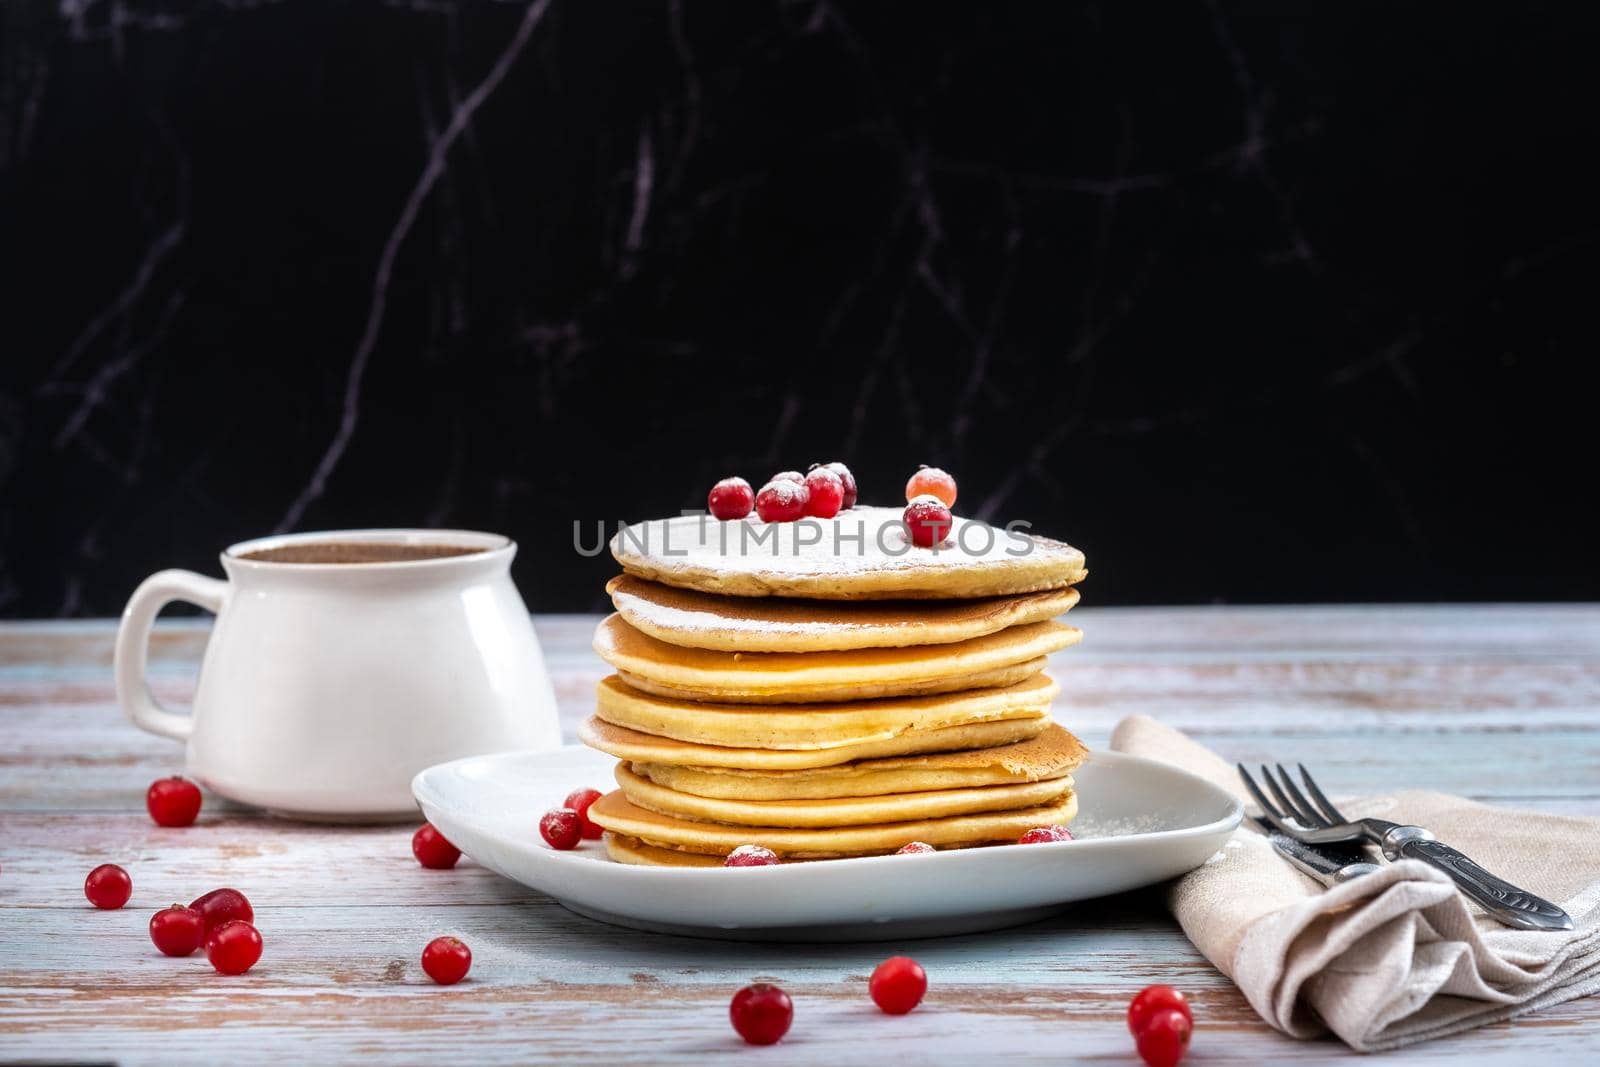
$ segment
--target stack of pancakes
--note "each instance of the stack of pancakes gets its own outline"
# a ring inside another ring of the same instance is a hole
[[[1079,600],[1073,585],[1085,575],[1083,554],[1065,544],[958,519],[945,548],[925,550],[906,543],[898,509],[857,507],[829,520],[774,525],[687,517],[641,524],[620,531],[610,547],[625,571],[606,586],[616,610],[595,632],[594,650],[617,671],[599,685],[597,711],[579,730],[584,743],[618,757],[617,790],[593,804],[588,816],[606,829],[609,853],[625,863],[714,866],[741,844],[762,845],[788,860],[891,853],[914,840],[942,848],[1014,841],[1029,828],[1066,824],[1078,810],[1071,773],[1087,756],[1081,742],[1049,717],[1058,684],[1043,672],[1048,654],[1078,642],[1081,632],[1054,620]]]

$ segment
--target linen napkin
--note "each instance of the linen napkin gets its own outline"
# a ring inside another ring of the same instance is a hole
[[[1574,931],[1532,932],[1501,926],[1461,895],[1447,876],[1414,859],[1385,865],[1375,874],[1328,889],[1289,865],[1247,821],[1220,852],[1172,885],[1168,903],[1194,946],[1237,984],[1263,1020],[1293,1037],[1322,1034],[1324,1026],[1358,1051],[1380,1051],[1450,1034],[1600,991],[1600,820],[1487,807],[1460,797],[1411,790],[1346,800],[1329,789],[1344,814],[1421,825],[1503,877],[1563,906],[1575,921]],[[1228,789],[1254,810],[1233,766],[1180,732],[1138,714],[1121,721],[1112,734],[1111,749],[1172,764]]]

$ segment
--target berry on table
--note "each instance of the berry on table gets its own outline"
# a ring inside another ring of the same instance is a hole
[[[562,806],[574,810],[579,815],[581,837],[586,840],[598,840],[603,836],[604,828],[588,820],[587,813],[590,806],[602,796],[601,792],[591,788],[583,788],[572,791],[566,798]]]
[[[86,878],[84,889],[86,897],[97,909],[110,910],[121,908],[131,896],[132,886],[131,878],[122,867],[112,864],[104,864],[93,869]]]
[[[175,904],[170,907],[154,913],[149,924],[149,931],[152,942],[165,955],[176,957],[189,956],[200,947],[205,939],[206,928],[204,916],[196,909]]]
[[[1155,984],[1142,989],[1130,1002],[1127,1014],[1127,1022],[1130,1032],[1136,1035],[1143,1029],[1145,1024],[1157,1011],[1169,1009],[1179,1011],[1192,1021],[1192,1013],[1185,995],[1174,987],[1163,984]]]
[[[924,842],[918,841],[913,841],[903,846],[897,850],[896,854],[914,854],[931,853],[937,851],[934,846]]]
[[[835,461],[824,465],[824,469],[830,470],[840,478],[844,492],[843,498],[840,510],[847,510],[855,506],[858,496],[857,483],[850,469],[843,462]]]
[[[155,780],[148,788],[146,798],[147,809],[152,819],[159,825],[165,827],[184,827],[193,824],[202,806],[202,792],[195,783],[179,776]]]
[[[770,478],[768,482],[773,482],[782,480],[794,482],[800,484],[804,484],[805,478],[800,472],[792,470],[778,472]]]
[[[825,519],[834,517],[841,509],[844,496],[843,482],[833,471],[819,467],[814,469],[807,475],[804,483],[807,491],[806,515]]]
[[[754,844],[745,844],[735,848],[726,856],[723,865],[727,867],[750,867],[780,864],[780,860],[776,853],[766,847]]]
[[[903,520],[908,530],[911,541],[918,547],[931,548],[944,542],[949,536],[953,522],[951,513],[946,505],[934,497],[924,495],[916,498],[908,504],[903,514]]]
[[[746,1043],[753,1045],[771,1045],[780,1040],[790,1028],[793,1017],[793,1004],[788,995],[778,986],[767,983],[756,983],[739,990],[730,1002],[730,1017],[733,1027]]]
[[[253,909],[247,898],[240,891],[230,888],[219,888],[202,895],[191,903],[189,907],[200,912],[204,919],[206,930],[208,934],[224,924],[232,921],[253,922]]]
[[[219,973],[230,975],[243,974],[254,966],[262,954],[263,942],[258,930],[249,922],[241,920],[230,920],[212,930],[206,941],[206,951],[209,961]]]
[[[1164,1008],[1151,1013],[1136,1036],[1136,1048],[1140,1056],[1149,1067],[1175,1067],[1183,1058],[1187,1050],[1192,1032],[1192,1022],[1184,1012],[1169,1008]]]
[[[744,518],[749,515],[754,505],[755,495],[750,483],[741,477],[730,477],[718,481],[708,493],[708,509],[713,516],[720,520],[735,520]]]
[[[957,497],[957,487],[955,479],[945,471],[924,465],[908,480],[905,492],[908,503],[921,495],[931,495],[937,498],[947,507],[953,507]]]
[[[809,496],[804,480],[793,481],[775,477],[765,485],[757,495],[755,505],[756,511],[761,520],[769,523],[794,521],[804,517]]]
[[[1042,843],[1074,840],[1071,834],[1065,827],[1051,826],[1030,829],[1020,836],[1017,843],[1022,844]]]
[[[451,844],[431,823],[426,823],[414,833],[412,840],[412,849],[415,857],[424,868],[433,869],[448,869],[453,868],[461,856],[461,851]]]
[[[454,937],[443,936],[434,939],[424,949],[421,956],[421,964],[426,974],[440,985],[452,985],[462,980],[469,971],[472,960],[471,951],[465,943]]]
[[[541,819],[539,825],[540,832],[545,841],[553,848],[559,850],[571,850],[577,846],[582,837],[581,826],[581,819],[578,812],[569,807],[563,807],[548,811]]]
[[[884,960],[874,969],[869,982],[869,992],[874,1003],[886,1014],[901,1015],[908,1013],[920,1003],[927,989],[926,971],[914,960],[900,955]]]

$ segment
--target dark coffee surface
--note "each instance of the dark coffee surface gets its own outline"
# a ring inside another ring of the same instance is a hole
[[[485,551],[481,548],[441,544],[403,544],[329,541],[287,545],[244,553],[241,558],[257,561],[283,563],[353,564],[407,562],[470,555]]]

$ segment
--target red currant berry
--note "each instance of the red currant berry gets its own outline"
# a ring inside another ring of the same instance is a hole
[[[937,498],[947,507],[953,507],[957,497],[957,487],[955,479],[943,470],[923,465],[908,481],[905,492],[908,503],[921,495],[931,495]]]
[[[780,1040],[790,1028],[793,1017],[793,1004],[788,995],[779,987],[766,983],[758,983],[742,988],[730,1002],[730,1017],[733,1027],[748,1045],[771,1045]]]
[[[93,869],[86,878],[84,890],[87,898],[97,909],[111,910],[121,908],[131,896],[132,886],[131,878],[122,867],[112,864],[104,864]]]
[[[570,850],[577,846],[582,837],[581,826],[581,818],[578,812],[568,807],[549,810],[540,820],[539,829],[545,841],[553,848],[559,850]]]
[[[886,1014],[901,1015],[908,1013],[920,1003],[927,989],[927,978],[924,969],[915,961],[907,957],[897,956],[883,961],[874,969],[869,982],[869,992],[875,1004]]]
[[[421,958],[422,968],[439,985],[452,985],[462,980],[468,973],[473,958],[469,947],[457,938],[445,936],[433,939],[424,949]]]
[[[584,840],[596,840],[601,838],[604,832],[603,828],[588,819],[587,812],[590,806],[602,796],[600,791],[590,788],[583,788],[574,791],[567,796],[563,806],[574,810],[579,815],[581,835]]]
[[[415,857],[424,868],[441,870],[453,868],[461,856],[460,850],[454,846],[430,823],[426,823],[414,833],[412,840],[412,849]]]
[[[824,469],[830,470],[840,478],[844,492],[840,510],[847,510],[855,506],[858,496],[857,483],[852,473],[844,463],[836,461],[824,465]]]
[[[800,484],[804,484],[805,476],[798,471],[791,470],[780,472],[772,476],[768,482],[773,482],[783,480],[791,481]]]
[[[806,515],[825,519],[834,517],[841,508],[844,496],[842,480],[832,471],[819,467],[812,470],[807,476],[804,483],[807,490]]]
[[[1127,1021],[1130,1032],[1136,1035],[1143,1029],[1148,1019],[1161,1010],[1177,1010],[1192,1021],[1192,1013],[1184,993],[1168,985],[1156,984],[1144,988],[1130,1002],[1127,1014]]]
[[[254,914],[250,902],[240,891],[230,888],[220,888],[204,894],[191,903],[189,907],[202,913],[208,934],[229,921],[253,922]]]
[[[1041,827],[1028,830],[1018,839],[1018,844],[1027,844],[1066,841],[1073,840],[1070,832],[1063,827]]]
[[[730,477],[716,483],[708,495],[708,509],[713,516],[720,520],[735,520],[744,518],[749,515],[754,505],[755,495],[749,483],[741,477]]]
[[[935,847],[927,843],[919,841],[913,841],[903,846],[897,850],[896,854],[914,854],[931,853],[936,851]]]
[[[158,825],[166,827],[183,827],[191,825],[195,821],[202,804],[202,793],[196,784],[182,777],[175,776],[154,781],[148,788],[146,797],[147,809],[151,817]]]
[[[953,521],[950,511],[944,503],[930,496],[920,496],[909,503],[903,514],[903,520],[907,527],[911,541],[918,547],[931,548],[944,542],[949,536]]]
[[[776,853],[762,845],[746,844],[733,849],[725,858],[723,866],[728,867],[753,867],[779,864],[780,860]]]
[[[1192,1032],[1192,1023],[1184,1013],[1173,1009],[1162,1009],[1150,1015],[1144,1026],[1136,1035],[1136,1047],[1140,1056],[1149,1067],[1176,1067],[1185,1055]]]
[[[809,496],[804,481],[792,481],[775,478],[764,486],[757,495],[755,505],[757,513],[761,520],[769,523],[794,521],[804,516]]]
[[[231,920],[213,928],[206,941],[207,958],[219,973],[230,975],[243,974],[254,966],[262,954],[263,942],[258,930],[248,922],[240,920]]]
[[[205,919],[200,912],[192,908],[176,904],[153,914],[149,924],[149,932],[153,943],[165,956],[184,957],[190,955],[199,948],[205,939]]]

